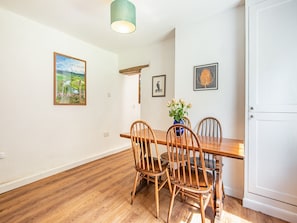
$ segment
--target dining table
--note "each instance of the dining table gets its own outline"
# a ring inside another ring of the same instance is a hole
[[[201,136],[197,135],[203,152],[206,152],[213,155],[216,161],[215,182],[215,213],[216,217],[219,218],[221,217],[223,209],[224,189],[223,190],[222,172],[223,168],[222,157],[226,157],[235,159],[244,160],[244,141],[240,139],[224,138],[219,139],[215,137]],[[153,129],[156,137],[157,143],[161,145],[167,145],[166,138],[167,131],[163,130]],[[129,131],[128,133],[121,133],[119,137],[127,138],[131,138]]]

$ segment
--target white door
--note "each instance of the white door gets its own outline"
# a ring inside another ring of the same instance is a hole
[[[259,3],[249,5],[248,16],[248,62],[247,66],[248,76],[248,113],[247,117],[248,133],[247,163],[248,173],[248,192],[285,203],[297,206],[297,0],[266,0],[264,1],[250,1]]]
[[[250,177],[248,186],[250,192],[269,198],[297,206],[297,164],[296,160],[297,156],[297,113],[250,113],[249,129],[250,137],[249,152],[248,156],[250,157],[249,166],[249,173]]]
[[[297,112],[297,0],[266,0],[249,8],[248,48],[249,58],[248,64],[249,86],[249,101],[250,109],[259,112]]]

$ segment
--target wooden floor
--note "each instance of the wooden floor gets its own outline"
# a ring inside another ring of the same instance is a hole
[[[122,152],[61,173],[53,176],[8,192],[0,194],[0,223],[17,223],[21,222],[26,223],[32,222],[41,223],[57,223],[61,222],[65,223],[72,222],[94,223],[101,222],[107,223],[112,222],[129,222],[133,223],[154,222],[166,222],[170,195],[168,189],[162,189],[160,193],[160,218],[156,220],[155,215],[154,188],[152,186],[145,187],[137,194],[133,205],[130,204],[130,194],[134,178],[133,159],[131,150]],[[284,221],[241,207],[241,201],[227,196],[225,199],[225,203],[223,215],[220,220],[216,219],[216,222],[228,223],[235,222],[284,223]],[[172,223],[196,222],[200,222],[200,214],[193,204],[183,203],[177,200],[174,205],[172,219]],[[210,222],[211,209],[207,210],[207,222]]]

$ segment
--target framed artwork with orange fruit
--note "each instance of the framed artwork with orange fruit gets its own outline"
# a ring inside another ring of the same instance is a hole
[[[218,63],[213,63],[209,64],[196,66],[194,66],[194,80],[193,89],[194,91],[207,90],[217,90],[218,88]]]

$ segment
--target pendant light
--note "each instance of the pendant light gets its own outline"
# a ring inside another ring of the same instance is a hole
[[[110,12],[111,14],[111,28],[115,31],[121,33],[131,33],[135,31],[136,29],[136,12],[134,4],[127,0],[114,0],[111,4],[111,8]]]

